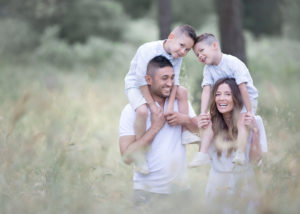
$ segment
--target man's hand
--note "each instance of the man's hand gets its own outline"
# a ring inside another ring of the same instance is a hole
[[[188,119],[189,119],[189,116],[188,115],[177,112],[170,112],[172,113],[167,113],[166,112],[165,117],[169,125],[172,126],[182,125],[186,124]]]
[[[204,129],[208,127],[211,122],[210,114],[208,113],[201,113],[198,118],[198,128],[200,129]]]

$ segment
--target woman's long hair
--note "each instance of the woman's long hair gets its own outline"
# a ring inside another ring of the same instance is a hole
[[[212,123],[212,127],[214,135],[214,141],[222,145],[216,146],[218,155],[219,157],[223,148],[228,148],[228,154],[229,156],[234,149],[232,146],[228,145],[230,142],[234,142],[237,138],[238,133],[237,124],[238,117],[243,106],[242,98],[238,87],[236,83],[234,78],[225,78],[217,81],[214,86],[212,92],[212,96],[210,108],[211,119]],[[226,124],[223,115],[218,111],[216,101],[215,103],[216,96],[216,92],[221,84],[226,83],[230,87],[234,106],[233,105],[232,117],[229,125]],[[227,145],[223,144],[227,143]]]

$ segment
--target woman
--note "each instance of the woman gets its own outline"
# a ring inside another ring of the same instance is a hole
[[[260,145],[260,139],[259,128],[254,117],[246,115],[238,121],[237,120],[239,114],[243,106],[241,95],[238,87],[233,78],[225,78],[216,82],[213,89],[213,96],[210,111],[211,118],[205,115],[199,116],[199,126],[204,135],[214,135],[213,142],[210,148],[211,166],[210,172],[206,189],[206,194],[207,198],[216,200],[221,199],[218,203],[219,206],[212,206],[215,208],[222,208],[223,212],[231,213],[246,205],[247,209],[251,209],[251,207],[255,207],[255,200],[257,193],[255,189],[255,179],[251,163],[257,164],[262,159],[262,149]],[[245,123],[251,130],[248,140],[246,155],[246,164],[242,166],[234,165],[232,162],[235,152],[235,148],[238,131],[238,127]]]

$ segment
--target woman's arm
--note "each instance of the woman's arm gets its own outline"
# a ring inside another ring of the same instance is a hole
[[[252,140],[250,150],[249,158],[251,163],[258,164],[259,162],[262,158],[262,150],[260,144],[260,136],[259,129],[256,122],[254,117],[252,124]]]

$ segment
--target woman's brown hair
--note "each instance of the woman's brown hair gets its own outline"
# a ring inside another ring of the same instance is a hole
[[[224,78],[219,80],[218,80],[215,84],[212,91],[212,96],[210,108],[210,112],[212,124],[212,127],[214,135],[214,140],[215,142],[217,138],[221,138],[221,142],[232,142],[236,140],[238,132],[237,125],[237,120],[241,110],[243,106],[243,103],[239,88],[237,84],[236,83],[234,78]],[[217,106],[215,100],[216,96],[216,92],[221,84],[225,84],[224,83],[228,85],[230,87],[233,101],[234,105],[232,114],[232,118],[229,125],[226,124],[222,114],[218,111]],[[229,147],[228,151],[230,155],[234,148],[230,147]],[[217,148],[218,154],[219,157],[220,155],[222,150]]]

